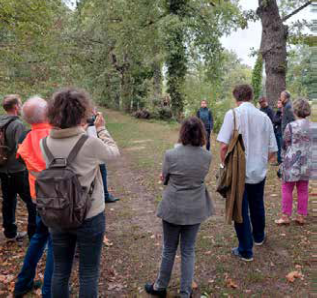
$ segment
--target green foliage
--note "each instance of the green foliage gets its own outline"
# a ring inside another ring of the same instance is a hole
[[[292,94],[294,98],[302,96],[305,97],[307,96],[308,89],[311,83],[310,76],[311,78],[310,67],[311,63],[310,62],[310,51],[308,46],[299,46],[292,49],[288,51],[288,70],[286,79],[287,81],[287,87]]]
[[[167,92],[170,96],[174,116],[179,117],[182,112],[186,99],[184,88],[185,78],[193,62],[204,61],[205,75],[211,80],[221,80],[222,47],[219,40],[222,35],[237,27],[242,25],[246,20],[236,5],[222,0],[214,7],[206,0],[193,1],[189,0],[128,1],[124,0],[118,1],[86,0],[80,2],[75,14],[72,34],[72,38],[77,43],[76,48],[75,74],[77,82],[89,89],[100,102],[105,105],[129,111],[144,107],[152,109],[154,101],[161,98],[165,90],[163,78],[165,73]]]
[[[215,132],[219,131],[225,112],[233,106],[234,104],[232,93],[234,87],[238,84],[251,82],[251,74],[252,70],[247,66],[241,63],[236,54],[225,50],[222,54],[222,71],[221,80],[210,80],[205,77],[205,67],[203,63],[197,63],[191,66],[189,73],[186,77],[186,80],[184,88],[184,92],[187,96],[185,102],[185,116],[195,115],[200,106],[201,100],[206,100],[213,113],[215,123],[214,128]]]
[[[263,91],[262,81],[263,77],[263,59],[261,54],[259,53],[254,67],[252,73],[252,85],[254,93],[254,101],[256,101],[257,102],[261,95]]]
[[[60,0],[45,1],[37,0],[32,1],[30,0],[23,1],[13,0],[8,1],[2,0],[0,6],[0,54],[1,58],[0,63],[0,86],[2,94],[15,92],[27,96],[31,94],[40,92],[45,96],[58,86],[58,84],[68,79],[69,69],[66,57],[63,53],[67,47],[62,41],[62,34],[61,30],[65,24],[64,20],[67,14],[67,10]]]

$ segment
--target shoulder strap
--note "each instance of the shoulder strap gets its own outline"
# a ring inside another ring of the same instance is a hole
[[[50,150],[49,149],[47,145],[47,137],[46,137],[42,139],[42,143],[44,152],[47,157],[48,161],[48,164],[52,164],[51,163],[54,159],[54,157]]]
[[[289,123],[289,128],[291,139],[291,144],[292,142],[292,138],[293,134],[292,127],[291,123]]]
[[[236,116],[235,109],[232,109],[233,113],[234,123],[234,130],[238,129],[237,128],[236,121]]]
[[[88,138],[89,137],[85,134],[83,134],[77,142],[76,144],[71,151],[68,157],[67,156],[67,161],[68,165],[73,162],[73,161],[76,157],[82,147],[87,140]]]
[[[5,129],[13,122],[18,119],[18,117],[14,117],[10,119],[7,123],[0,127],[1,129]]]

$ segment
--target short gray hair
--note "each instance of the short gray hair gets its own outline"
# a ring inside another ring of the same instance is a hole
[[[22,109],[22,115],[25,121],[30,124],[36,124],[46,122],[47,118],[47,109],[48,105],[46,101],[42,98],[41,97],[36,95],[30,98],[23,104]],[[27,109],[29,108],[30,110]]]

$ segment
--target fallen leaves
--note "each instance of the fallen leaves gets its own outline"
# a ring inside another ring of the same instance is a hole
[[[286,279],[291,283],[292,283],[296,280],[295,279],[299,278],[303,280],[304,277],[301,271],[302,267],[300,265],[296,265],[295,267],[296,269],[297,270],[293,271],[286,275]]]
[[[296,271],[294,271],[290,272],[290,273],[286,275],[286,279],[290,282],[292,283],[294,282],[296,278],[301,278],[303,276],[300,272]]]
[[[192,283],[192,289],[194,290],[198,289],[198,285],[194,280]]]
[[[237,289],[239,288],[236,282],[231,278],[230,279],[228,274],[225,274],[225,286],[228,288]]]
[[[5,283],[3,284],[7,284],[11,282],[15,277],[15,276],[10,274],[8,275],[0,275],[0,282]]]
[[[109,247],[113,246],[113,242],[112,244],[106,236],[104,236],[103,242],[105,245],[105,246]]]

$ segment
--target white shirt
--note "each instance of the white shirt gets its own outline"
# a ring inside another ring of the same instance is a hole
[[[92,126],[88,126],[87,131],[87,135],[90,136],[97,138],[98,138],[96,127],[93,125]]]
[[[256,108],[252,103],[245,102],[235,109],[237,121],[237,128],[242,135],[245,147],[246,163],[246,183],[251,184],[256,184],[264,180],[267,174],[268,160],[269,153],[277,152],[277,145],[272,123],[267,115]],[[233,112],[231,110],[226,113],[223,124],[217,138],[218,141],[227,144],[230,142],[233,132],[234,127]]]

